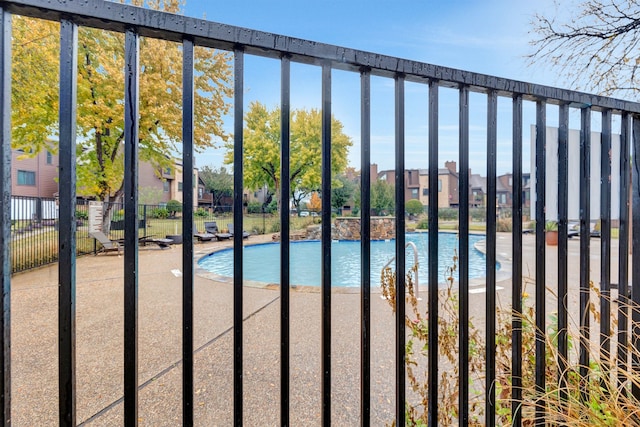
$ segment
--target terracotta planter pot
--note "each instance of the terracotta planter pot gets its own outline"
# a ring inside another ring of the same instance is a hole
[[[546,244],[552,246],[557,246],[558,244],[558,231],[546,231],[545,234]]]

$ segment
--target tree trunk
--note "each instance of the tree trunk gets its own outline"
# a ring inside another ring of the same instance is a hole
[[[104,198],[103,203],[103,208],[102,229],[103,233],[108,236],[110,232],[111,226],[111,221],[113,214],[115,210],[121,207],[123,192],[121,186],[116,192],[113,196],[108,195]]]

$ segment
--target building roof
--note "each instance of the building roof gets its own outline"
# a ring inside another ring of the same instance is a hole
[[[458,175],[456,173],[452,173],[449,169],[445,168],[439,168],[438,171],[438,175],[448,175],[450,174],[456,176]],[[419,169],[419,175],[427,175],[429,174],[429,170],[427,169]]]
[[[500,179],[497,179],[496,182],[496,192],[505,192],[509,193],[510,191],[502,182]]]
[[[481,189],[481,191],[486,193],[486,177],[482,177],[481,175],[477,174],[472,174],[470,178],[470,185],[472,189]]]

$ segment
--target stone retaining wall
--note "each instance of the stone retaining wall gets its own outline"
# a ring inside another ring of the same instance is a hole
[[[360,218],[354,217],[341,217],[335,219],[332,225],[332,239],[337,240],[360,240],[361,236],[360,231]],[[371,240],[385,240],[395,238],[395,217],[371,217]],[[321,236],[321,225],[307,227],[307,234],[306,238],[309,240],[320,240]]]

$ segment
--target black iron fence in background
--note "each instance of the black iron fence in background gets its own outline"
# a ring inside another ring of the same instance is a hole
[[[59,219],[58,199],[37,197],[12,196],[10,204],[11,218],[10,231],[11,274],[35,268],[58,261]],[[173,210],[165,204],[160,205],[139,205],[138,237],[161,238],[183,234],[182,221],[182,209]],[[75,210],[76,225],[75,246],[77,255],[96,253],[102,246],[89,235],[89,204],[84,200],[78,199]],[[194,229],[201,232],[205,231],[204,222],[215,221],[222,232],[233,220],[230,213],[212,213],[210,209],[203,208],[194,210]],[[110,216],[108,237],[113,240],[124,240],[124,206],[120,204],[112,204]],[[278,219],[272,215],[249,220],[254,226],[248,231],[258,234],[277,230]]]

